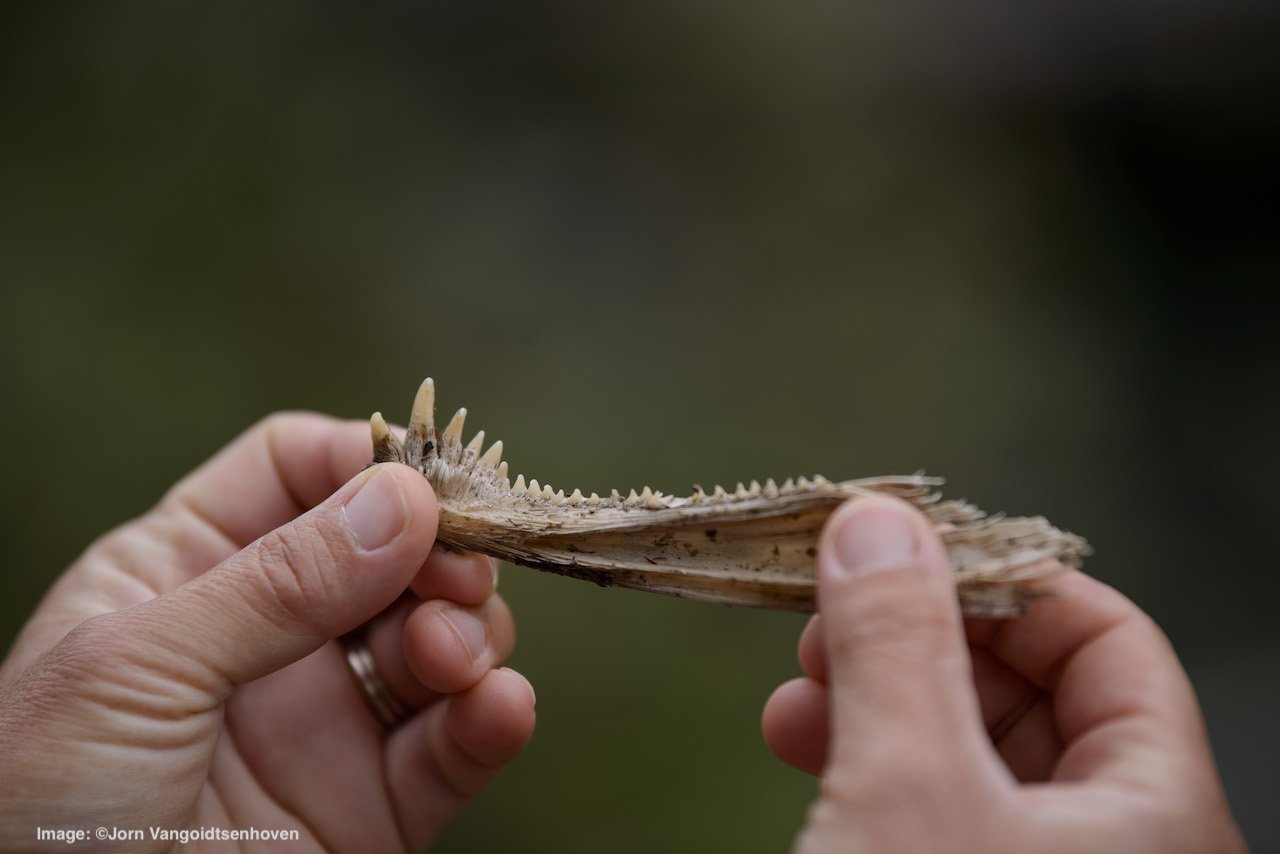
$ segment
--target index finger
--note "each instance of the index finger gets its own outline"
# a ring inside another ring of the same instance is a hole
[[[271,415],[259,422],[178,483],[165,495],[164,503],[178,503],[227,537],[239,549],[320,503],[372,460],[368,422],[337,419],[316,413],[288,412]]]

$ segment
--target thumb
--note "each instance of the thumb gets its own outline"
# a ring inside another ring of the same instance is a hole
[[[871,495],[847,502],[830,517],[820,538],[818,560],[818,602],[828,662],[833,742],[828,754],[828,774],[841,768],[900,774],[911,769],[910,756],[935,765],[944,757],[962,755],[961,744],[981,749],[981,721],[961,619],[947,554],[936,531],[923,515],[899,499]]]
[[[439,509],[428,481],[408,467],[393,463],[373,466],[360,473],[320,505],[254,542],[213,569],[173,591],[118,615],[134,624],[127,630],[161,661],[174,662],[185,676],[197,678],[214,693],[223,693],[233,685],[254,680],[298,660],[377,614],[396,600],[427,558],[435,539]]]

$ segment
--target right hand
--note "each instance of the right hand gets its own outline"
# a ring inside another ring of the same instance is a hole
[[[778,687],[763,711],[765,741],[783,761],[823,778],[823,789],[797,845],[799,851],[957,852],[1242,852],[1246,847],[1228,807],[1193,690],[1167,639],[1152,620],[1118,592],[1077,571],[1063,571],[1044,583],[1054,595],[1035,603],[1024,618],[1007,622],[975,621],[963,626],[945,553],[937,533],[922,515],[896,498],[854,498],[831,517],[823,533],[818,554],[819,612],[800,638],[799,659],[806,676]]]

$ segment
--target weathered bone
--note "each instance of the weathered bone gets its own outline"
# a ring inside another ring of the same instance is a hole
[[[877,493],[896,496],[911,502],[938,527],[952,566],[961,608],[967,617],[1008,618],[1020,615],[1038,594],[1024,586],[1069,565],[1078,566],[1090,549],[1081,537],[1055,528],[1043,518],[990,516],[964,501],[944,500],[934,488],[943,481],[921,474],[868,478],[834,483],[821,476],[738,485],[732,494],[717,484],[710,495],[696,484],[688,497],[666,495],[647,486],[625,498],[615,489],[604,499],[593,492],[588,499],[576,488],[571,495],[520,475],[510,484],[500,441],[479,457],[483,431],[463,450],[461,439],[466,410],[461,408],[441,433],[434,428],[434,383],[427,378],[418,391],[403,447],[378,412],[370,419],[375,462],[404,462],[429,479],[441,508],[437,539],[449,547],[480,552],[523,565],[595,582],[727,604],[800,611],[814,610],[816,543],[823,524],[834,509],[849,497]]]

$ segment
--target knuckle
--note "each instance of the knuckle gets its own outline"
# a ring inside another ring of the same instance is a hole
[[[255,571],[248,573],[253,595],[291,618],[306,621],[331,598],[331,581],[327,568],[340,564],[343,560],[340,548],[320,527],[303,520],[291,526],[270,532],[258,541]]]
[[[70,630],[67,634],[32,663],[6,690],[17,694],[21,701],[19,705],[36,715],[59,714],[71,697],[84,699],[94,692],[94,688],[105,676],[118,670],[117,665],[128,656],[129,649],[126,636],[116,627],[116,621],[111,614],[102,614],[88,619]]]
[[[299,422],[310,420],[322,417],[317,413],[301,410],[278,410],[264,416],[250,428],[250,432],[261,432],[271,435],[288,435]]]
[[[100,671],[104,666],[125,656],[131,648],[129,639],[119,626],[113,614],[108,613],[91,617],[70,630],[50,651],[49,663],[55,667],[69,672]]]
[[[857,605],[840,619],[838,629],[832,626],[833,620],[827,623],[827,645],[831,654],[840,657],[859,655],[870,649],[898,658],[929,659],[943,656],[956,647],[959,637],[959,622],[955,614],[955,605],[933,591],[918,585],[888,584],[868,585],[854,593]]]

